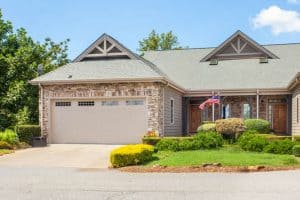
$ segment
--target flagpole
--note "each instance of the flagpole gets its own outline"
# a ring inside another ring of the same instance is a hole
[[[214,115],[215,108],[215,104],[213,102],[212,109],[212,120],[214,123],[215,119],[215,113]]]

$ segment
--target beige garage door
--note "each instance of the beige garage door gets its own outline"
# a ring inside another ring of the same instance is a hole
[[[147,113],[145,99],[110,99],[108,100],[61,100],[52,102],[52,107],[50,142],[53,143],[92,143],[117,144],[140,143],[142,136],[147,132]]]

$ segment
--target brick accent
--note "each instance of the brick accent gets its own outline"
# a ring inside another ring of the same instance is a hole
[[[49,122],[51,106],[51,99],[62,98],[68,99],[79,98],[83,98],[118,97],[122,98],[127,97],[145,97],[147,105],[148,113],[148,128],[153,130],[157,130],[161,135],[163,131],[163,85],[160,83],[100,83],[98,84],[76,84],[54,85],[47,85],[42,87],[44,88],[40,92],[39,110],[40,112],[40,122],[42,129],[43,134],[49,134],[50,126]]]

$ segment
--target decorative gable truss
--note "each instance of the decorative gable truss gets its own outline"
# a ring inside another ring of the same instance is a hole
[[[74,62],[87,61],[99,60],[116,59],[137,59],[137,55],[136,55],[121,44],[116,40],[110,36],[106,34],[101,35],[96,41],[75,59]]]
[[[256,42],[240,31],[238,31],[235,33],[218,47],[216,48],[210,53],[201,60],[203,62],[213,60],[229,60],[236,59],[257,58],[269,58],[273,59],[278,57]]]

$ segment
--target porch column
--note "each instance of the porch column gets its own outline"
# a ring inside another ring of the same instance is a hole
[[[257,89],[256,102],[256,117],[258,120],[259,116],[259,92]]]

